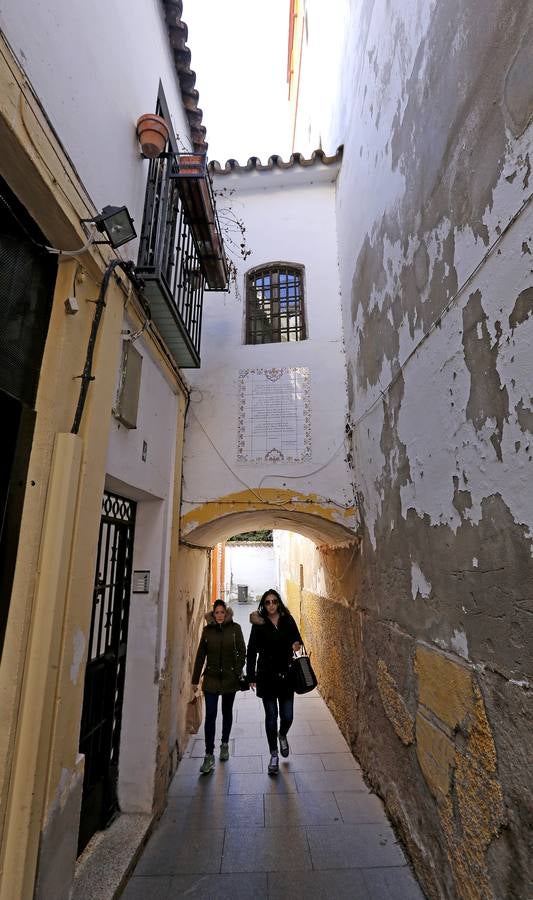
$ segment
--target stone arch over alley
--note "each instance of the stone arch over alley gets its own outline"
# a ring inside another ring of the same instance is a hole
[[[320,545],[344,545],[358,541],[358,520],[357,511],[354,507],[342,508],[314,494],[305,495],[294,491],[260,488],[227,495],[198,506],[181,518],[181,540],[188,545],[210,547],[235,534],[266,528],[297,532]]]

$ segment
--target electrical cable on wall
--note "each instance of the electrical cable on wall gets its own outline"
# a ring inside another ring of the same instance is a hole
[[[36,240],[17,216],[9,203],[4,196],[0,193],[0,200],[8,210],[11,215],[15,220],[23,232],[33,245],[54,255],[70,257],[75,257],[87,251],[95,241],[96,237],[94,231],[89,237],[85,244],[81,247],[75,250],[63,250],[46,245]]]
[[[80,392],[71,430],[71,434],[78,434],[90,383],[94,378],[92,371],[92,365],[97,336],[103,311],[106,305],[105,298],[112,274],[117,267],[121,267],[128,278],[136,289],[142,289],[142,283],[135,273],[134,263],[130,261],[124,261],[120,259],[114,259],[108,265],[105,270],[98,297],[96,301],[96,307],[88,343],[84,369],[80,377],[81,381]]]
[[[263,498],[258,491],[246,483],[232,468],[216,445],[192,408],[191,413],[208,440],[214,450],[226,468],[230,471],[234,478],[255,496],[261,504],[271,506],[277,506],[281,508],[286,508],[294,502],[290,500],[276,501]],[[271,477],[301,479],[309,477],[319,472],[328,465],[342,448],[344,441],[334,452],[324,464],[312,472],[300,475],[266,475],[265,477]],[[344,510],[349,510],[353,508],[353,505],[344,505],[330,498],[323,498],[328,502]],[[217,500],[185,500],[184,498],[183,502],[194,503],[224,502]],[[302,502],[315,503],[313,500],[297,500],[298,504]],[[264,478],[259,483],[260,488]],[[231,503],[234,501],[227,501],[226,502]]]
[[[87,251],[91,247],[95,240],[96,236],[94,231],[89,237],[86,243],[81,248],[74,250],[64,250],[41,244],[48,253],[68,257],[75,257]]]

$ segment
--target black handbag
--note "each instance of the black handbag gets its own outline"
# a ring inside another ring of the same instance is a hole
[[[239,691],[246,691],[250,689],[249,681],[244,672],[242,671],[238,675],[239,687]],[[236,645],[235,633],[233,631],[233,636],[234,650],[236,663],[238,663],[238,657]]]
[[[302,644],[303,653],[299,655],[294,654],[291,664],[291,677],[292,683],[295,693],[300,694],[304,694],[313,690],[317,685],[317,679],[311,664],[310,658],[306,653],[304,645]]]

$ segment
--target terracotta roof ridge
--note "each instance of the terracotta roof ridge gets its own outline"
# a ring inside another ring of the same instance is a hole
[[[163,5],[169,36],[170,47],[173,54],[175,68],[178,76],[184,108],[188,119],[194,152],[207,152],[206,129],[202,124],[203,112],[198,106],[199,94],[195,87],[196,73],[190,68],[191,58],[191,52],[186,43],[188,36],[188,29],[186,23],[182,19],[183,4],[181,0],[163,0]]]
[[[267,164],[262,164],[258,156],[251,156],[245,165],[241,165],[233,158],[228,159],[223,167],[218,160],[211,161],[208,167],[211,175],[226,175],[233,172],[240,173],[252,171],[271,171],[275,169],[284,170],[299,166],[303,168],[313,166],[319,163],[327,166],[341,161],[343,152],[343,145],[340,145],[334,155],[328,156],[320,149],[315,150],[308,159],[298,152],[291,154],[289,161],[285,163],[280,155],[275,154],[270,156]]]

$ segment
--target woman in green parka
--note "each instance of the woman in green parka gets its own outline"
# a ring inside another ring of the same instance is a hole
[[[202,683],[206,708],[204,732],[205,736],[205,757],[200,769],[201,774],[207,774],[213,770],[215,765],[214,748],[216,721],[219,694],[222,696],[222,737],[220,751],[220,761],[229,760],[229,740],[233,719],[232,710],[236,692],[240,688],[239,679],[246,656],[246,647],[240,625],[233,621],[233,612],[222,599],[217,599],[212,610],[205,615],[206,625],[203,630],[196,656],[192,677],[192,683],[195,688],[199,683],[205,660],[206,662]]]

